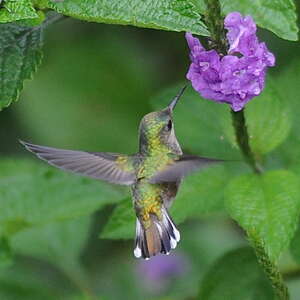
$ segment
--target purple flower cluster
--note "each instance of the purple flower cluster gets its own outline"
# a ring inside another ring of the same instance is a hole
[[[201,44],[198,39],[193,37],[191,33],[186,33],[186,37],[190,52],[191,65],[187,74],[187,78],[192,82],[193,87],[202,97],[221,102],[229,103],[234,111],[238,111],[242,109],[248,101],[261,93],[264,87],[265,76],[267,67],[275,66],[275,57],[267,48],[265,43],[260,43],[256,35],[256,25],[251,16],[243,17],[239,12],[232,12],[225,17],[224,25],[228,32],[226,36],[229,44],[228,54],[222,57],[217,51],[213,50],[207,51]]]

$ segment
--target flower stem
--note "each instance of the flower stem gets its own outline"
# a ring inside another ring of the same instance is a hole
[[[244,110],[241,110],[236,112],[232,110],[231,110],[233,126],[235,131],[236,139],[239,147],[246,161],[252,168],[254,172],[259,174],[263,172],[262,168],[256,160],[251,150],[249,142],[249,137],[245,119]]]
[[[248,232],[251,243],[255,251],[259,263],[268,277],[272,285],[274,292],[279,300],[289,300],[289,293],[282,276],[276,263],[269,257],[264,244],[260,237]],[[226,32],[224,26],[224,20],[221,14],[221,6],[219,0],[204,0],[207,7],[207,12],[205,16],[205,22],[210,32],[211,43],[210,45],[211,49],[217,50],[219,54],[227,55],[228,49],[228,44],[226,38]],[[244,110],[236,111],[231,111],[232,117],[233,125],[237,142],[240,149],[246,161],[251,167],[255,173],[259,174],[263,171],[256,159],[250,147],[249,138],[244,112]]]
[[[269,256],[265,250],[265,248],[264,244],[259,237],[252,233],[253,234],[249,234],[249,239],[252,244],[259,262],[270,281],[278,300],[289,300],[290,298],[288,289],[284,282],[282,275],[279,270],[277,264],[272,261]]]
[[[205,16],[205,22],[209,30],[212,44],[211,43],[211,48],[216,50],[221,54],[225,55],[227,54],[228,46],[226,35],[224,27],[224,22],[223,18],[221,14],[221,8],[219,0],[205,0],[205,3],[207,7],[207,12]]]

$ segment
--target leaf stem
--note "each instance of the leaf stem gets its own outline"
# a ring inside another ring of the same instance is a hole
[[[254,155],[250,147],[249,141],[249,137],[245,118],[244,111],[245,110],[241,110],[236,112],[232,110],[231,110],[233,126],[235,131],[236,140],[241,151],[246,161],[251,167],[255,173],[259,174],[263,172],[263,169],[255,159]]]

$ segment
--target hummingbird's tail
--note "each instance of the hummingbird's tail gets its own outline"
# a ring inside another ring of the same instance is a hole
[[[180,239],[180,234],[178,230],[173,222],[166,209],[163,206],[162,213],[162,220],[159,220],[157,216],[152,214],[150,216],[151,222],[149,228],[145,228],[137,217],[136,226],[136,234],[134,254],[137,258],[144,257],[142,258],[148,259],[153,256],[159,253],[169,254],[170,250],[176,248],[177,244]]]

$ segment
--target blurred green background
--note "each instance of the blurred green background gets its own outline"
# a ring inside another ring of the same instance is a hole
[[[43,62],[33,80],[27,82],[18,102],[1,112],[0,125],[0,156],[5,157],[26,157],[35,159],[24,150],[18,142],[19,138],[35,143],[62,148],[131,153],[137,150],[137,132],[140,119],[151,110],[150,101],[160,90],[183,80],[189,64],[187,47],[182,33],[167,32],[83,22],[67,19],[53,26],[46,33]],[[113,241],[97,238],[113,209],[112,205],[93,215],[91,219],[84,217],[17,234],[13,240],[13,245],[16,250],[13,264],[0,272],[0,299],[101,299],[105,300],[126,299],[189,299],[197,294],[200,281],[210,264],[226,251],[246,244],[242,234],[230,220],[220,215],[186,222],[180,227],[183,239],[173,255],[166,258],[167,270],[162,275],[154,264],[134,260],[132,252],[132,241]],[[269,49],[277,56],[277,66],[272,72],[276,75],[300,58],[300,44],[284,41],[269,32],[261,31],[259,36],[267,42]],[[298,299],[300,281],[294,280],[289,282],[294,299]],[[155,274],[150,275],[142,268],[150,268]],[[79,256],[80,264],[69,258]],[[60,235],[62,226],[67,235]],[[184,124],[175,124],[179,128],[184,128]],[[52,239],[51,247],[45,242]]]

